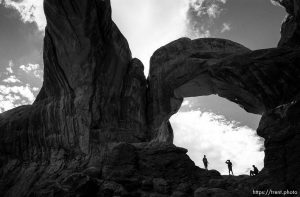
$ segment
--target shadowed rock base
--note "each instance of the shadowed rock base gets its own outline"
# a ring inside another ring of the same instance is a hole
[[[169,196],[173,193],[181,193],[185,196],[191,196],[194,190],[200,186],[208,183],[211,178],[221,178],[220,174],[216,171],[207,171],[195,166],[187,155],[185,149],[166,144],[155,144],[151,145],[142,143],[140,144],[116,143],[106,147],[104,159],[100,161],[96,155],[73,155],[63,150],[53,153],[48,161],[40,162],[30,162],[26,163],[15,160],[11,161],[2,167],[1,177],[6,181],[1,182],[1,196],[106,196],[154,196],[156,195]]]

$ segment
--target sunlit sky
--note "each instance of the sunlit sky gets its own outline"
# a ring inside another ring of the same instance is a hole
[[[280,27],[285,15],[284,9],[271,3],[271,0],[111,0],[113,13],[113,19],[128,40],[133,56],[141,59],[145,66],[145,74],[148,74],[150,57],[155,50],[171,41],[183,37],[197,38],[202,37],[219,37],[229,39],[238,42],[251,49],[257,49],[275,47],[280,37]],[[255,133],[260,116],[247,113],[237,105],[215,95],[206,97],[186,98],[179,113],[175,114],[171,119],[175,137],[174,144],[188,149],[188,154],[197,165],[203,167],[202,158],[206,153],[209,163],[209,169],[215,169],[224,174],[228,172],[224,162],[229,158],[233,163],[233,170],[235,174],[248,173],[253,163],[261,169],[263,165],[263,141]],[[46,24],[43,11],[42,0],[6,0],[0,3],[0,113],[20,105],[32,103],[41,87],[43,79],[43,70],[42,51],[44,28]]]

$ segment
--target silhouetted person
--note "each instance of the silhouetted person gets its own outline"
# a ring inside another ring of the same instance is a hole
[[[230,172],[231,172],[233,176],[232,165],[232,164],[230,160],[228,160],[225,162],[228,166],[229,174],[230,176]]]
[[[255,165],[253,165],[253,170],[250,170],[250,176],[254,176],[258,175],[259,171]]]
[[[208,170],[207,166],[208,168],[208,161],[206,157],[206,155],[204,155],[203,162],[206,170]]]

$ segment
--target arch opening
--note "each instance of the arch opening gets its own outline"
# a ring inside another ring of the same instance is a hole
[[[198,167],[204,168],[202,159],[205,154],[209,161],[208,170],[214,169],[225,175],[229,174],[225,160],[230,159],[233,163],[233,171],[235,175],[249,174],[252,165],[256,165],[260,170],[263,168],[264,150],[264,139],[258,136],[256,132],[261,116],[249,113],[244,110],[236,104],[224,98],[214,95],[209,96],[193,97],[186,97],[183,102],[179,111],[171,117],[170,121],[173,128],[174,136],[174,145],[186,148],[190,157]]]

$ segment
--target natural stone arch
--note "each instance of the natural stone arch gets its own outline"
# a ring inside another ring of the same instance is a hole
[[[151,131],[154,133],[154,141],[162,141],[166,139],[172,139],[167,137],[171,132],[163,128],[170,117],[179,110],[184,97],[211,95],[216,94],[238,104],[248,112],[257,114],[261,114],[280,105],[290,102],[296,98],[299,90],[300,70],[296,65],[299,61],[300,50],[288,48],[277,48],[252,51],[241,45],[228,40],[211,38],[205,38],[194,40],[183,38],[158,49],[151,58],[150,71],[148,79],[149,83],[148,114]]]

